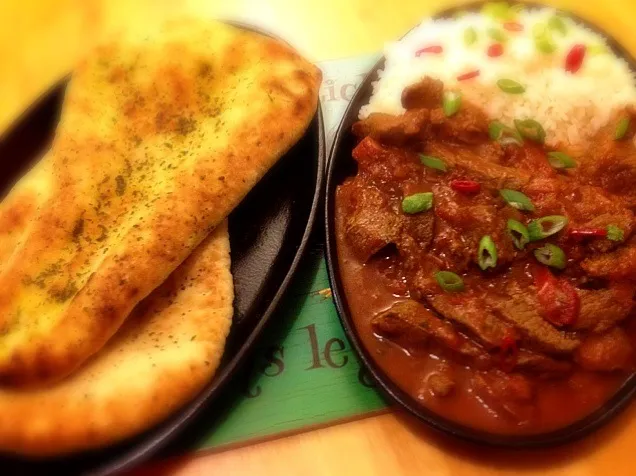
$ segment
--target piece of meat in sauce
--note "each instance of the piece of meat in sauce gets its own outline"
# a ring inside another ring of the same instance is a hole
[[[507,324],[490,313],[484,308],[484,302],[478,298],[462,294],[451,294],[444,293],[426,296],[425,298],[434,310],[448,320],[456,323],[463,327],[474,336],[487,348],[491,349],[500,347],[504,339],[511,332],[511,326]]]
[[[432,132],[438,137],[449,140],[461,142],[467,144],[478,144],[488,139],[488,126],[490,121],[482,110],[466,101],[462,101],[462,106],[458,112],[448,118],[441,107],[431,110],[430,115],[430,120],[432,127]]]
[[[451,394],[455,388],[456,384],[453,374],[451,366],[449,365],[442,364],[435,370],[431,372],[425,377],[424,382],[425,389],[432,395],[435,397],[445,397]]]
[[[455,353],[469,358],[481,368],[489,365],[490,358],[481,348],[469,340],[458,334],[450,323],[442,321],[431,313],[425,306],[413,300],[396,302],[386,310],[379,313],[372,318],[371,325],[375,333],[384,337],[407,349],[417,346],[425,346],[431,341]]]
[[[582,289],[578,290],[580,302],[580,310],[578,318],[572,327],[575,330],[588,330],[592,332],[599,333],[603,332],[611,328],[628,317],[634,308],[634,302],[633,297],[634,291],[631,284],[621,283],[616,283],[606,289],[590,290]]]
[[[533,404],[535,399],[535,387],[527,377],[517,373],[510,374],[499,371],[492,371],[488,372],[476,372],[471,379],[470,384],[474,395],[478,398],[489,408],[499,416],[512,420],[520,424],[524,424],[530,421],[536,409]]]
[[[610,253],[601,254],[584,259],[581,263],[581,268],[589,275],[595,277],[607,278],[620,280],[625,278],[632,279],[636,278],[636,244],[630,244],[630,245],[620,248]]]
[[[636,148],[634,140],[636,116],[634,108],[629,107],[621,111],[618,111],[605,126],[601,128],[592,140],[593,147],[589,147],[589,154],[583,156],[577,174],[581,177],[589,179],[592,183],[601,187],[613,194],[619,195],[631,207],[636,207],[636,189],[634,185],[636,181]],[[630,125],[624,137],[620,140],[615,139],[617,124],[623,118],[630,118]]]
[[[515,357],[512,368],[519,371],[538,373],[544,376],[553,376],[567,373],[572,370],[572,363],[567,360],[558,360],[541,353],[531,351],[521,348]]]
[[[442,105],[444,86],[442,81],[427,76],[418,82],[406,87],[403,91],[401,97],[401,104],[406,110],[423,108],[430,109],[438,108]]]
[[[582,368],[592,371],[612,371],[632,368],[632,363],[633,349],[629,338],[625,331],[620,328],[616,327],[604,334],[598,335],[594,334],[587,337],[578,349],[575,355],[576,360]]]
[[[511,282],[507,287],[505,295],[491,294],[486,295],[486,302],[492,310],[505,321],[513,325],[522,332],[528,341],[542,351],[557,354],[567,354],[573,352],[580,344],[580,340],[574,336],[557,329],[541,317],[539,312],[540,306],[536,296],[536,290],[534,286],[523,288],[517,283]]]
[[[382,143],[397,146],[401,146],[409,142],[423,140],[429,135],[430,123],[430,114],[428,109],[416,109],[407,111],[402,115],[398,116],[382,113],[372,113],[367,118],[353,124],[352,129],[353,134],[359,138],[369,137]]]

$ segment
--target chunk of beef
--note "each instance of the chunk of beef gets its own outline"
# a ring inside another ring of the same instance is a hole
[[[519,374],[508,374],[496,371],[476,373],[472,378],[470,384],[475,395],[493,411],[502,417],[515,421],[521,425],[530,420],[535,409],[533,403],[535,396],[535,389],[529,379]]]
[[[632,278],[636,278],[636,245],[630,245],[616,250],[610,253],[593,256],[582,261],[581,266],[585,272],[594,277],[600,277],[616,279]]]
[[[341,202],[345,204],[344,229],[346,238],[359,259],[366,261],[388,244],[396,242],[399,237],[401,228],[400,219],[391,209],[385,196],[375,187],[361,185],[360,179],[357,178],[342,185],[338,191]]]
[[[603,332],[613,327],[619,322],[625,319],[632,311],[634,307],[633,292],[634,292],[630,284],[616,284],[608,289],[592,290],[579,290],[578,292],[580,299],[580,313],[578,318],[573,327],[575,330],[588,330],[598,333]]]
[[[463,253],[468,255],[470,260],[478,264],[478,251],[479,243],[484,235],[490,235],[497,247],[498,253],[497,267],[501,268],[509,264],[514,258],[516,254],[513,244],[507,234],[507,215],[501,211],[499,202],[489,197],[472,197],[468,198],[452,190],[448,184],[440,183],[434,187],[436,203],[434,213],[438,217],[458,231],[464,248]]]
[[[556,170],[549,164],[545,150],[541,147],[531,143],[527,143],[522,147],[514,145],[509,145],[505,147],[505,158],[502,165],[527,171],[532,171],[534,176],[552,177],[556,177]]]
[[[490,358],[481,348],[458,334],[450,323],[440,320],[421,304],[413,300],[399,302],[373,317],[371,323],[374,332],[406,348],[416,345],[425,345],[428,341],[432,341],[441,346],[475,361],[479,368],[488,365]]]
[[[446,116],[442,108],[433,109],[430,113],[430,119],[433,131],[437,137],[462,142],[466,144],[477,144],[488,140],[488,130],[489,120],[485,113],[479,108],[464,100],[462,106],[457,113],[449,117]]]
[[[399,146],[406,144],[407,142],[425,138],[428,136],[430,123],[429,119],[430,115],[428,109],[414,109],[405,112],[403,115],[398,116],[382,113],[372,113],[366,119],[356,122],[352,127],[353,134],[359,138],[363,138],[368,136],[384,144]]]
[[[442,81],[426,76],[418,82],[405,88],[402,93],[401,98],[402,106],[407,110],[411,109],[424,108],[431,109],[439,107],[442,103],[444,87]]]
[[[606,228],[610,225],[616,226],[623,230],[625,239],[629,238],[633,232],[634,216],[630,210],[618,208],[614,203],[616,209],[609,213],[603,213],[590,219],[589,221],[585,221],[582,226],[585,228]],[[608,252],[620,246],[621,242],[614,241],[607,239],[599,239],[597,240],[591,240],[588,244],[589,249],[595,252],[602,253]]]
[[[438,369],[428,374],[425,378],[425,385],[431,394],[436,397],[444,397],[449,395],[454,389],[456,385],[450,366],[443,366]]]
[[[544,354],[539,353],[526,350],[527,349],[520,349],[516,358],[514,369],[544,374],[561,374],[569,372],[572,368],[572,363],[569,361],[561,360],[557,360]]]
[[[510,330],[510,326],[505,323],[492,314],[485,309],[484,302],[480,299],[469,295],[455,296],[447,294],[438,294],[425,297],[433,309],[445,318],[449,320],[457,323],[464,327],[489,349],[496,348],[502,344],[505,335],[509,335]]]
[[[630,368],[633,350],[628,336],[621,328],[614,328],[607,333],[600,335],[589,335],[583,342],[575,354],[576,361],[585,369],[593,371],[611,371]]]
[[[506,321],[512,324],[522,332],[528,340],[539,349],[545,352],[559,354],[572,353],[580,344],[579,339],[555,328],[542,318],[539,312],[540,307],[536,295],[536,289],[532,287],[522,289],[517,283],[511,282],[507,288],[507,295],[488,294],[486,298],[487,305]]]
[[[607,125],[600,129],[591,142],[595,145],[590,148],[590,154],[582,158],[581,165],[577,171],[579,176],[589,179],[592,183],[601,187],[614,194],[621,196],[632,207],[636,206],[636,190],[633,185],[636,181],[636,148],[633,140],[635,119],[633,108],[629,108],[624,111],[620,111],[609,121]],[[619,141],[615,140],[616,125],[622,117],[632,117],[631,124],[624,139]]]
[[[484,159],[477,155],[471,149],[437,141],[428,141],[426,145],[426,153],[430,155],[439,157],[445,161],[449,166],[466,172],[477,180],[484,186],[494,189],[499,189],[506,188],[520,190],[531,181],[531,174],[525,171],[503,166]]]

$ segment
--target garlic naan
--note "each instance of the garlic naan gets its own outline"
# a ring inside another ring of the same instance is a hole
[[[137,306],[125,323],[102,350],[66,379],[50,386],[36,389],[11,389],[0,386],[0,450],[36,456],[53,455],[103,446],[136,434],[155,424],[189,400],[210,380],[219,363],[231,322],[233,294],[227,227],[224,221],[162,285]]]
[[[143,41],[122,41],[101,47],[75,71],[67,91],[61,120],[43,174],[35,174],[47,196],[20,238],[10,237],[17,245],[0,270],[0,382],[18,385],[47,383],[66,376],[104,346],[134,308],[174,270],[231,211],[266,171],[302,136],[316,110],[320,72],[286,45],[270,38],[214,22],[192,21],[181,23]]]

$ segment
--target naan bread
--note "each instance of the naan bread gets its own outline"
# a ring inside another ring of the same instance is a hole
[[[0,383],[14,385],[41,384],[62,379],[100,349],[118,329],[137,303],[158,286],[197,246],[221,222],[269,168],[302,136],[316,110],[320,72],[282,42],[215,22],[186,21],[143,41],[118,42],[102,47],[75,72],[67,92],[60,124],[48,159],[48,173],[38,176],[38,188],[49,192],[0,273]]]
[[[122,327],[100,352],[87,361],[82,367],[61,382],[39,389],[0,389],[0,449],[28,455],[47,456],[103,446],[136,434],[158,422],[196,395],[210,379],[218,366],[230,326],[233,310],[233,292],[227,228],[223,222],[168,279],[164,284],[138,305]]]

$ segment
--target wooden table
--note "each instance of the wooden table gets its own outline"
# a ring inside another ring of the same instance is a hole
[[[266,27],[292,42],[309,57],[316,61],[378,51],[386,41],[396,38],[427,14],[456,2],[444,0],[183,0],[3,0],[0,4],[0,130],[4,129],[40,94],[61,77],[98,41],[127,29],[137,29],[170,16],[187,13],[203,16],[239,19]],[[587,475],[607,474],[614,476],[636,474],[632,447],[636,441],[636,405],[632,405],[622,416],[589,438],[575,445],[539,452],[495,451],[460,443],[434,433],[407,415],[395,412],[232,450],[156,465],[143,473],[186,476],[209,474],[234,475],[358,475],[496,475],[500,474]],[[547,2],[565,8],[593,21],[611,33],[636,55],[636,1],[632,0],[554,0]]]

